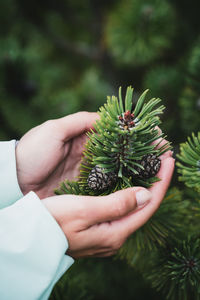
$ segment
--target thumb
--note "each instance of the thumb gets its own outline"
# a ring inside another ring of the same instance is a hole
[[[151,193],[147,189],[140,187],[135,187],[133,188],[129,188],[124,190],[118,191],[107,196],[91,197],[85,197],[86,202],[88,219],[87,221],[89,226],[100,223],[107,222],[114,220],[119,219],[127,215],[131,212],[138,206],[144,205],[151,197]]]
[[[86,112],[82,111],[84,112],[80,112],[73,114],[67,116],[56,120],[56,121],[58,125],[61,136],[61,139],[66,142],[68,140],[85,132],[86,132],[92,128],[94,123],[99,117],[97,113],[91,112]]]

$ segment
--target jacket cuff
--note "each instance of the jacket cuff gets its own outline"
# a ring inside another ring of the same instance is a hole
[[[30,192],[25,196],[14,204],[10,206],[0,210],[0,234],[1,243],[0,246],[0,259],[1,271],[4,275],[1,280],[0,289],[0,295],[6,297],[3,299],[27,299],[31,300],[38,299],[47,299],[49,296],[55,283],[72,264],[74,260],[65,254],[68,247],[67,239],[59,226],[55,220],[42,203],[38,197],[34,192]]]
[[[0,209],[8,206],[12,204],[18,200],[19,199],[23,197],[23,195],[20,189],[17,178],[16,165],[15,146],[16,140],[11,140],[13,141],[5,142],[0,142],[0,171],[1,169],[0,176],[0,188],[1,192]]]

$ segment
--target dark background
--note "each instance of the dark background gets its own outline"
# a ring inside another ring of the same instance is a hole
[[[149,97],[160,97],[166,107],[162,128],[167,134],[177,153],[179,143],[184,141],[192,131],[196,132],[200,127],[199,115],[200,107],[200,32],[199,1],[171,0],[158,1],[154,0],[129,0],[123,1],[105,0],[56,0],[31,1],[19,0],[0,0],[0,135],[1,141],[14,138],[19,139],[26,131],[48,119],[52,119],[82,110],[95,111],[106,102],[106,95],[117,95],[119,86],[122,86],[124,93],[127,85],[132,85],[135,89],[134,102],[144,89],[150,89]],[[82,260],[75,264],[62,280],[52,295],[52,299],[82,299],[86,300],[115,299],[162,299],[160,295],[153,291],[136,270],[122,261],[110,259]]]

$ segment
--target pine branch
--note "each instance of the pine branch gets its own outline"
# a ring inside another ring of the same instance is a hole
[[[157,169],[160,163],[158,157],[171,148],[169,143],[165,143],[161,148],[158,144],[165,138],[164,133],[159,133],[157,127],[161,123],[159,115],[163,113],[164,105],[157,106],[162,100],[154,98],[146,102],[145,97],[148,91],[146,90],[139,98],[134,110],[132,112],[132,104],[133,87],[128,87],[126,92],[125,101],[122,100],[121,87],[119,90],[119,99],[114,96],[107,98],[107,103],[99,109],[100,119],[94,125],[94,130],[88,133],[88,141],[85,147],[84,155],[81,163],[80,172],[78,179],[78,183],[73,183],[62,184],[56,193],[65,193],[67,188],[68,192],[82,193],[92,195],[104,195],[128,187],[138,185],[146,187],[150,187],[152,183],[159,180],[156,176],[154,172],[148,176],[147,171],[144,165],[148,159],[157,162]],[[95,171],[107,184],[103,181],[103,186],[99,189],[89,186],[89,181],[93,180],[91,173],[95,175]]]
[[[153,287],[162,292],[165,298],[171,300],[200,300],[200,291],[199,287],[200,275],[200,254],[199,250],[200,246],[200,239],[195,237],[189,237],[183,241],[177,242],[173,242],[169,243],[168,247],[160,251],[159,255],[153,263],[151,267],[151,272],[147,274],[147,278],[152,282]]]
[[[180,173],[179,180],[184,182],[187,187],[193,188],[200,192],[200,133],[199,131],[196,137],[193,132],[192,137],[188,137],[188,141],[180,145],[180,154],[176,155],[180,162],[177,162],[178,169],[178,173]]]
[[[167,194],[161,205],[159,210],[155,214],[146,224],[135,232],[127,241],[124,245],[119,251],[118,256],[119,257],[128,261],[128,263],[138,268],[137,266],[139,263],[139,269],[142,271],[147,267],[142,265],[141,261],[143,256],[150,255],[151,251],[153,253],[161,247],[165,247],[168,245],[168,241],[175,238],[176,236],[180,236],[182,229],[182,220],[185,219],[185,226],[187,227],[190,220],[187,221],[188,209],[190,202],[186,200],[183,200],[182,193],[177,189],[173,187]],[[146,266],[146,259],[145,264]]]
[[[120,65],[145,66],[152,62],[160,56],[162,56],[163,51],[170,48],[170,45],[175,32],[174,24],[175,16],[171,5],[166,1],[147,1],[149,2],[138,0],[129,0],[125,1],[119,2],[115,9],[112,10],[108,16],[105,28],[105,34],[107,46],[116,62]]]

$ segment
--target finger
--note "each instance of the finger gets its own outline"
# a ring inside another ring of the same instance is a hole
[[[154,197],[154,198],[158,199],[157,198],[162,200],[169,186],[173,173],[174,169],[174,165],[175,161],[171,156],[166,156],[168,157],[163,158],[161,167],[157,175],[160,179],[160,181],[156,182],[150,189],[151,192]]]
[[[87,225],[91,226],[98,223],[107,222],[121,218],[133,211],[136,207],[149,199],[151,195],[148,190],[140,187],[133,188],[129,188],[124,190],[118,191],[107,196],[91,197],[86,197],[86,205],[88,214]]]
[[[65,141],[66,141],[85,132],[86,132],[92,128],[94,123],[99,117],[97,113],[87,112],[77,112],[79,113],[72,114],[62,118],[56,120],[61,135],[61,139]]]
[[[165,139],[161,138],[160,138],[156,140],[151,144],[156,145],[157,145],[156,148],[157,149],[161,148],[163,146],[169,142]],[[169,157],[173,155],[173,152],[170,150],[167,151],[160,156],[159,157],[161,160],[165,158]]]
[[[156,140],[151,143],[154,145],[155,145],[162,141],[163,140],[162,136],[161,138],[157,138]],[[157,136],[160,136],[162,134],[162,130],[157,126],[155,128],[157,131]]]
[[[94,257],[109,257],[114,255],[118,252],[116,251],[108,251],[104,252],[101,252],[94,255]]]
[[[158,135],[161,135],[162,133],[162,131],[160,127],[159,126],[155,126],[155,128],[158,132]]]
[[[82,231],[76,233],[79,237],[75,241],[71,241],[68,237],[69,248],[68,249],[68,253],[73,253],[74,256],[80,257],[80,255],[86,256],[90,255],[93,256],[97,254],[114,253],[121,247],[125,240],[121,241],[121,240],[116,231],[112,236],[109,235],[110,229],[110,223],[106,222],[105,223],[101,223],[90,227],[85,230],[80,230]],[[81,243],[81,250],[80,247],[74,246],[75,245],[77,240],[82,242]]]
[[[106,257],[110,256],[115,255],[117,251],[113,250],[105,250],[91,249],[89,246],[88,249],[82,250],[82,249],[78,251],[73,251],[67,250],[67,253],[65,254],[69,255],[75,259],[77,258],[90,257]]]
[[[162,165],[160,170],[158,174],[158,176],[161,180],[158,182],[154,183],[153,187],[150,190],[152,194],[152,201],[149,202],[142,210],[138,211],[138,213],[135,220],[138,224],[137,229],[141,226],[145,224],[156,211],[159,207],[163,199],[168,188],[173,174],[174,166],[174,159],[170,157],[168,157],[162,161]]]
[[[113,232],[118,231],[119,235],[126,238],[140,227],[146,223],[156,211],[159,207],[170,183],[174,168],[174,159],[170,157],[167,158],[162,161],[162,166],[158,174],[161,181],[156,182],[150,190],[152,195],[152,199],[142,208],[137,210],[126,216],[120,220],[113,221],[111,224],[110,236]]]

